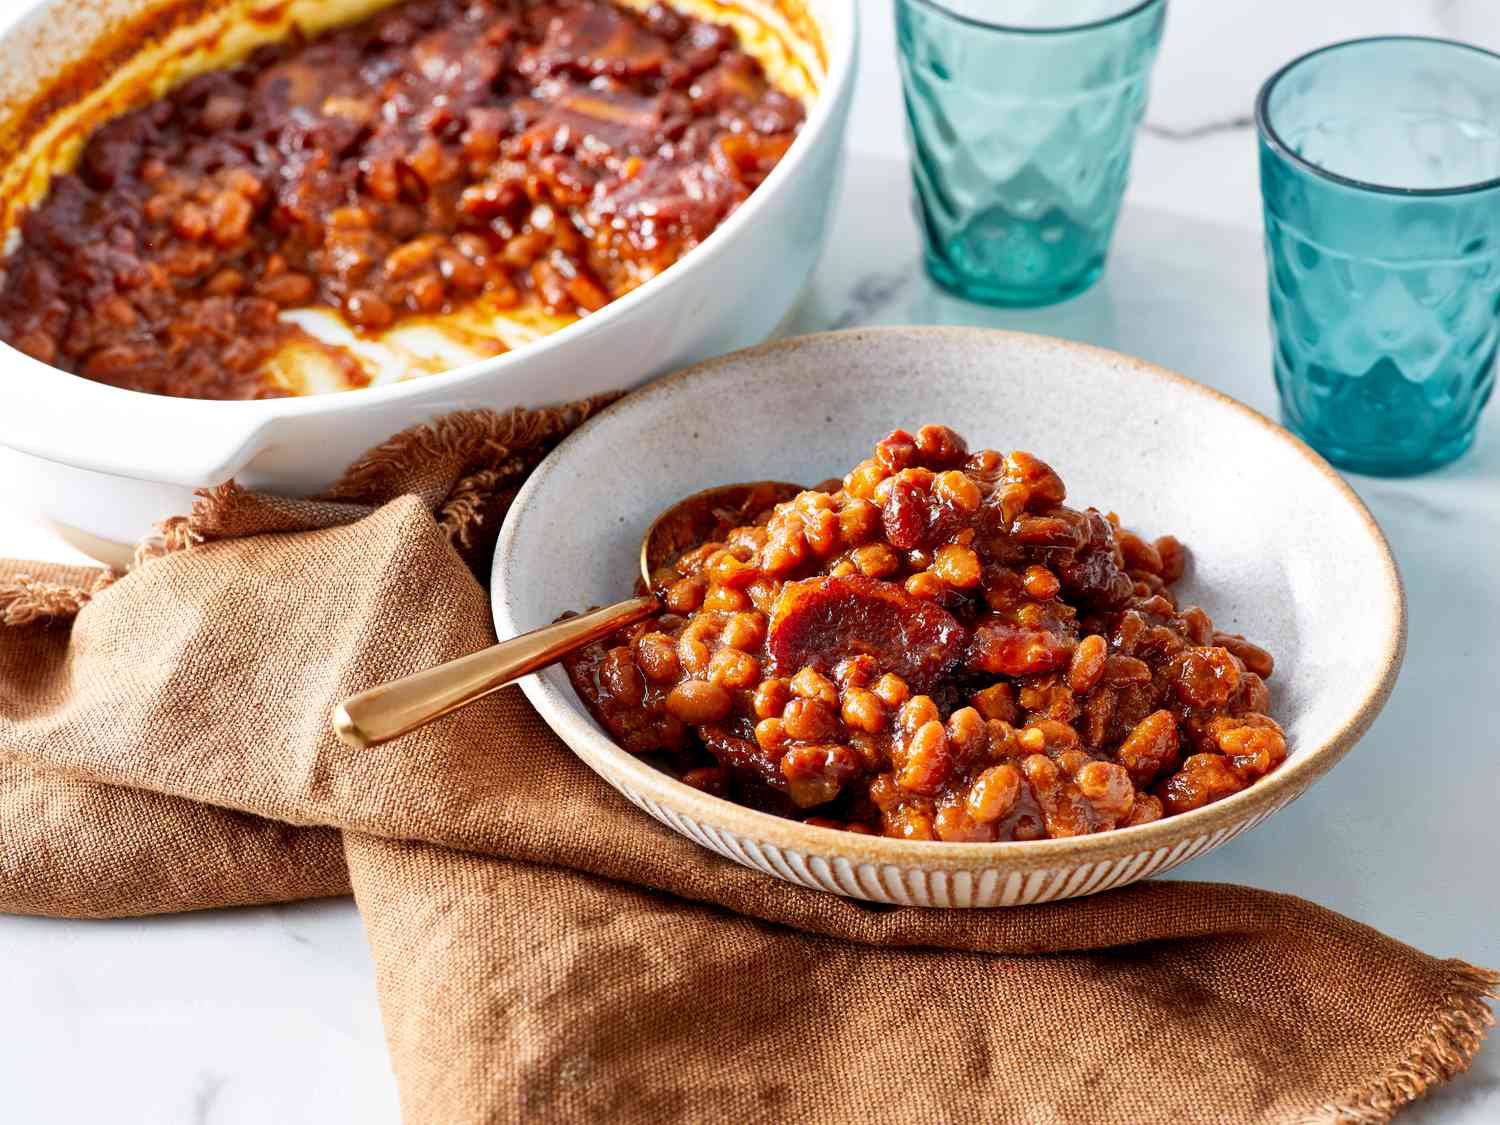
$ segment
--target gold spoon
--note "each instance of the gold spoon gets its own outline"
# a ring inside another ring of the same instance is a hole
[[[390,741],[544,667],[618,629],[661,612],[663,604],[654,593],[559,621],[461,658],[361,692],[334,708],[333,728],[345,742],[360,749]],[[766,481],[712,487],[678,502],[657,517],[641,540],[640,569],[647,590],[656,589],[656,573],[687,549],[720,537],[767,508],[803,491],[802,487],[784,482]]]

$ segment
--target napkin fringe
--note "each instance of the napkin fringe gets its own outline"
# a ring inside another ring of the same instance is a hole
[[[447,491],[450,499],[464,490],[475,492],[487,486],[475,478],[493,475],[495,481],[516,474],[538,461],[557,441],[621,395],[610,393],[558,406],[538,409],[515,408],[501,413],[488,408],[456,412],[406,430],[379,444],[351,466],[327,495],[330,500],[364,502],[408,490],[402,486],[426,466],[457,460],[471,471]]]
[[[519,458],[512,458],[517,464],[479,471],[460,480],[437,512],[439,527],[448,540],[465,547],[472,546],[474,532],[483,522],[486,510],[502,484],[511,479],[523,468]]]
[[[488,446],[505,456],[512,447],[533,441],[566,413],[566,408],[529,412],[516,408],[502,414],[488,409],[457,412],[402,432],[373,448],[350,467],[330,493],[331,499],[354,500],[391,493],[391,479],[408,476],[416,466],[457,456],[468,460]]]
[[[85,586],[45,581],[24,573],[0,584],[0,624],[13,627],[70,620],[98,593],[114,582],[118,575],[103,569]]]
[[[1487,1001],[1500,999],[1500,974],[1454,958],[1443,963],[1447,973],[1447,988],[1434,1022],[1412,1043],[1405,1056],[1385,1072],[1322,1107],[1303,1121],[1303,1125],[1334,1123],[1341,1125],[1385,1125],[1400,1109],[1423,1095],[1430,1087],[1440,1084],[1467,1070],[1496,1019]]]
[[[211,511],[231,506],[240,487],[233,479],[213,488],[195,490],[192,514],[169,517],[156,525],[157,534],[144,539],[137,547],[132,562],[132,570],[148,561],[202,544],[207,538],[200,525],[209,518]]]

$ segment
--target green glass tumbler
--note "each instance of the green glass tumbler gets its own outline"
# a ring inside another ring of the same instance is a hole
[[[895,0],[896,25],[918,218],[923,231],[927,271],[942,287],[966,299],[1006,306],[1048,305],[1086,289],[1100,276],[1126,185],[1135,135],[1144,114],[1149,78],[1165,21],[1166,0]]]
[[[1478,418],[1493,389],[1500,324],[1500,56],[1459,43],[1426,38],[1392,37],[1338,43],[1295,60],[1265,83],[1256,105],[1276,382],[1285,423],[1336,465],[1353,471],[1386,476],[1420,473],[1455,460],[1472,444]]]

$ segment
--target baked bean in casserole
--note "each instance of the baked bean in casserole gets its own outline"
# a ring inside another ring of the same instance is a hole
[[[0,337],[42,361],[91,379],[139,391],[200,398],[257,398],[289,393],[268,371],[268,360],[289,343],[325,351],[345,367],[345,386],[363,381],[355,350],[321,344],[280,314],[306,305],[336,308],[355,332],[378,333],[407,318],[443,314],[482,297],[493,311],[530,305],[567,320],[596,310],[659,273],[709,234],[758,186],[786,151],[804,118],[800,103],[774,88],[727,27],[681,16],[662,3],[637,13],[600,0],[413,0],[320,38],[259,49],[241,65],[196,76],[162,98],[104,125],[89,141],[74,171],[55,177],[47,197],[26,216],[0,282]]]

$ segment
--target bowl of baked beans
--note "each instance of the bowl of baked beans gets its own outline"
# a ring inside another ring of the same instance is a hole
[[[362,452],[399,429],[456,407],[544,406],[631,387],[665,370],[764,339],[784,317],[819,253],[849,95],[857,29],[854,0],[340,0],[94,1],[85,5],[44,0],[0,35],[0,444],[25,457],[8,476],[29,475],[51,518],[90,537],[126,544],[203,487],[233,476],[282,492],[316,492]]]
[[[1010,906],[1097,892],[1169,870],[1241,834],[1295,798],[1355,744],[1391,691],[1404,648],[1405,612],[1399,576],[1380,531],[1350,488],[1305,445],[1241,404],[1150,364],[1082,345],[1019,334],[946,329],[880,329],[805,337],[706,362],[626,398],[563,443],[529,482],[502,530],[492,582],[500,635],[541,626],[571,608],[614,601],[633,590],[640,534],[658,512],[698,489],[741,480],[801,481],[804,492],[718,514],[717,526],[656,567],[649,580],[663,610],[522,683],[533,705],[581,758],[638,806],[720,854],[790,881],[868,900],[942,906]]]

